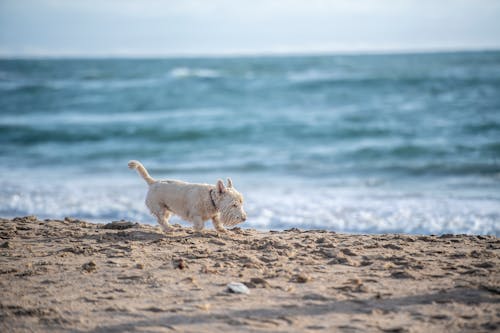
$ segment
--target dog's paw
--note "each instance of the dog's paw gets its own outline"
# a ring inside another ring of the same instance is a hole
[[[216,229],[216,233],[219,234],[227,234],[228,232],[227,230],[223,228],[218,228],[220,229]]]

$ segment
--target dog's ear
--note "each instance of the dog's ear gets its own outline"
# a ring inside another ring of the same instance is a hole
[[[220,194],[225,192],[226,191],[226,187],[224,185],[223,181],[219,179],[217,182],[217,189]]]
[[[233,187],[232,180],[229,178],[227,178],[227,186],[228,188],[232,188]]]

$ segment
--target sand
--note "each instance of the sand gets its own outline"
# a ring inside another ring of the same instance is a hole
[[[156,226],[133,223],[95,224],[69,218],[63,220],[38,220],[35,216],[0,220],[0,332],[28,331],[117,332],[133,331],[142,332],[306,332],[463,332],[498,331],[500,327],[500,284],[499,261],[500,240],[493,236],[448,235],[436,236],[402,235],[354,235],[315,230],[305,231],[296,229],[266,232],[237,228],[219,236],[212,229],[196,235],[191,229],[178,226],[172,234],[164,235]],[[232,282],[241,282],[248,287],[248,294],[230,293],[226,285]]]

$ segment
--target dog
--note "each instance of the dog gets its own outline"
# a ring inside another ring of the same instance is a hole
[[[197,184],[189,183],[177,180],[156,180],[151,177],[143,165],[138,161],[133,160],[128,163],[128,168],[137,170],[138,174],[145,180],[149,187],[145,202],[151,213],[156,217],[159,224],[165,233],[172,231],[172,227],[169,223],[169,219],[173,213],[178,216],[187,221],[192,222],[195,230],[199,232],[203,230],[205,222],[210,218],[217,232],[223,233],[227,232],[224,226],[233,226],[243,222],[248,218],[243,208],[243,196],[234,188],[230,178],[227,179],[227,186],[225,186],[222,180],[218,180],[215,186],[208,184]]]

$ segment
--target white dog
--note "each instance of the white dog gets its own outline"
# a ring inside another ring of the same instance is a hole
[[[201,231],[204,227],[205,220],[211,219],[215,228],[218,232],[225,232],[224,226],[232,226],[245,221],[247,216],[242,207],[243,201],[243,196],[233,187],[231,179],[227,178],[227,188],[220,179],[215,186],[207,184],[193,184],[175,180],[156,180],[152,178],[141,163],[133,160],[128,163],[129,168],[136,169],[149,186],[149,190],[146,199],[146,205],[152,214],[156,216],[158,222],[165,232],[172,231],[171,226],[168,221],[172,214],[176,214],[185,220],[194,223],[194,230]]]

